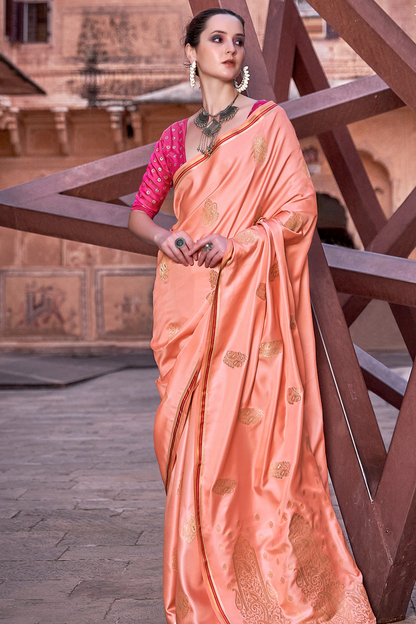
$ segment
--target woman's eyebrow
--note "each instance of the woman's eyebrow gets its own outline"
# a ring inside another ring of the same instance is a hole
[[[228,34],[224,31],[216,30],[209,34],[211,34],[211,35],[216,33],[221,34]],[[235,37],[236,36],[245,37],[244,33],[236,33]]]

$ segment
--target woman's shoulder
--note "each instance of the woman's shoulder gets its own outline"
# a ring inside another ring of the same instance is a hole
[[[175,122],[169,126],[162,132],[161,137],[162,142],[172,138],[186,133],[186,130],[188,118],[186,118]]]

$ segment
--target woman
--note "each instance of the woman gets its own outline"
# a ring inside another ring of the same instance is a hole
[[[155,424],[155,449],[167,493],[164,550],[164,597],[167,623],[215,624],[324,622],[369,624],[375,621],[364,591],[360,574],[351,557],[332,508],[329,495],[308,286],[307,254],[316,220],[316,196],[295,133],[283,110],[272,102],[257,102],[237,92],[235,82],[244,62],[244,20],[231,11],[213,9],[197,15],[188,26],[184,49],[190,64],[191,84],[199,76],[203,102],[203,111],[166,129],[156,147],[131,213],[129,227],[143,241],[157,245],[160,249],[154,295],[155,318],[152,344],[160,373],[157,383],[161,398]],[[152,222],[173,180],[177,223],[169,233]],[[250,75],[244,69],[243,91]]]

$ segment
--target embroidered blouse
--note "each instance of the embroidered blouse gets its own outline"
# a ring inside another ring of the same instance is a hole
[[[155,145],[155,149],[153,153],[132,207],[132,209],[144,211],[153,219],[160,209],[172,185],[172,181],[175,173],[186,162],[185,143],[187,124],[187,118],[173,124],[164,131],[160,139]],[[253,106],[249,114],[249,116],[260,106],[267,102],[264,100],[259,100]]]

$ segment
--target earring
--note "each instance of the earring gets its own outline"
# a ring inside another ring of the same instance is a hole
[[[189,69],[189,79],[191,88],[193,89],[195,88],[196,80],[195,82],[196,68],[196,61],[193,61],[190,66]]]
[[[247,90],[248,85],[250,78],[250,74],[248,68],[248,66],[245,66],[242,70],[242,72],[243,78],[239,86],[236,80],[234,80],[234,85],[236,89],[239,93],[241,93]]]

